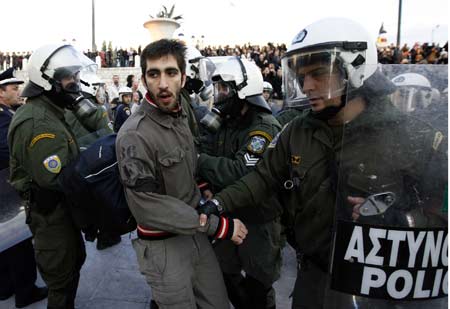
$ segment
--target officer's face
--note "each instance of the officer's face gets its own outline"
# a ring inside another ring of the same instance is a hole
[[[142,76],[142,82],[146,87],[151,98],[158,107],[165,111],[171,111],[178,106],[178,100],[181,89],[185,85],[186,75],[181,73],[180,68],[179,68],[175,57],[171,55],[167,55],[157,59],[147,59],[147,66],[144,79]]]
[[[130,94],[125,94],[127,95],[123,95],[122,98],[122,103],[127,104],[129,104],[131,101],[132,95]]]
[[[19,103],[19,97],[20,93],[19,86],[18,84],[8,84],[10,85],[5,85],[2,89],[0,86],[0,103],[1,103],[7,106],[11,106],[16,104]]]
[[[340,75],[336,69],[330,68],[330,66],[318,63],[305,66],[298,69],[297,74],[299,82],[302,88],[303,93],[308,97],[313,111],[318,112],[329,106],[340,106],[341,98],[344,89],[343,85],[344,83]]]

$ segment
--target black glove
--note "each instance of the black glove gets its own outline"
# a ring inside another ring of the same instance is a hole
[[[211,214],[215,215],[219,217],[223,211],[223,209],[220,205],[218,201],[214,199],[210,200],[209,200],[202,204],[199,204],[197,208],[197,212],[200,214],[204,214],[208,216],[208,219]]]

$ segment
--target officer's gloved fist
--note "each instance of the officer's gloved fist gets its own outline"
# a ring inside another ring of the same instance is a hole
[[[198,214],[202,214],[207,215],[208,219],[211,214],[215,215],[219,217],[223,211],[223,209],[219,203],[216,199],[211,199],[213,200],[208,200],[204,203],[198,205],[197,210]]]

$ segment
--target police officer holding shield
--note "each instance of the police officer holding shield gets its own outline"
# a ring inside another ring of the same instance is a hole
[[[257,205],[275,192],[283,192],[286,208],[293,223],[299,267],[293,295],[293,308],[384,308],[395,307],[401,300],[393,298],[361,301],[362,297],[330,290],[329,280],[330,258],[332,251],[335,223],[344,220],[351,223],[379,225],[389,227],[417,228],[430,227],[446,228],[447,220],[431,195],[444,197],[442,186],[430,187],[427,182],[429,163],[442,161],[445,169],[447,160],[443,147],[445,136],[431,127],[398,111],[390,101],[388,95],[394,91],[394,85],[378,69],[375,43],[365,29],[355,22],[340,18],[327,18],[311,24],[298,33],[282,62],[283,68],[295,83],[295,87],[287,88],[287,97],[299,100],[307,98],[311,109],[304,116],[296,118],[272,141],[262,160],[253,171],[215,196],[217,203],[208,202],[204,213],[219,213],[224,210],[232,212],[247,205]],[[446,306],[446,297],[432,304],[442,307]],[[407,305],[423,306],[424,300]],[[447,182],[444,176],[441,182]],[[346,273],[347,278],[353,274]]]

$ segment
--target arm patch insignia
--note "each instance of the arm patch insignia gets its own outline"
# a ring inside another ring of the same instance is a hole
[[[56,155],[52,155],[44,160],[43,163],[45,167],[49,172],[54,173],[56,174],[60,172],[61,168],[61,163],[60,158]]]
[[[250,153],[261,154],[263,153],[266,147],[267,140],[265,137],[258,135],[256,135],[251,138],[250,142],[247,147],[247,149]]]

